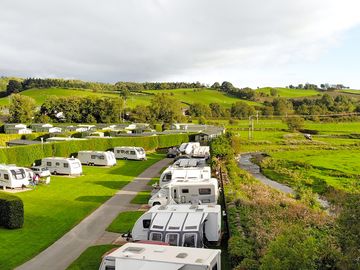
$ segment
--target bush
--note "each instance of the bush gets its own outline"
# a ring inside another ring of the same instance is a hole
[[[15,196],[2,193],[0,193],[0,226],[4,226],[5,228],[12,229],[20,228],[23,226],[24,220],[24,208],[23,203],[21,199]]]
[[[294,117],[289,117],[284,120],[284,121],[287,125],[289,130],[291,131],[300,130],[304,127],[304,119],[300,117],[296,116],[292,116]]]

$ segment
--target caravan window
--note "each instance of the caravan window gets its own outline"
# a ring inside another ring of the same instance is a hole
[[[160,233],[155,232],[151,232],[150,236],[150,240],[153,241],[162,241],[162,234]]]
[[[212,268],[212,270],[217,270],[218,269],[217,264],[217,262]]]
[[[106,158],[103,156],[99,156],[100,161],[101,160],[104,160]]]
[[[123,152],[123,150],[120,151],[120,150],[115,151],[118,153]]]
[[[172,178],[172,177],[171,173],[166,173],[168,174],[165,174],[163,178],[163,182],[169,182]]]
[[[189,193],[189,189],[182,189],[182,193],[185,194],[185,193]]]
[[[91,155],[91,159],[96,159],[96,155]]]
[[[147,220],[143,220],[143,227],[144,229],[149,228],[150,228],[151,222],[151,220],[149,219],[145,219]]]
[[[56,161],[55,166],[60,166],[60,164],[61,163],[57,162]]]
[[[16,170],[11,170],[11,172],[13,176],[16,180],[21,180],[25,178],[26,176],[26,174],[24,170],[22,169],[18,169]]]
[[[9,179],[9,175],[8,174],[4,174],[4,179],[7,180]]]
[[[115,270],[115,266],[113,266],[107,265],[105,268],[105,270]]]
[[[118,151],[118,153],[121,152],[122,154],[125,153],[125,150],[120,150],[122,151]]]
[[[168,245],[174,246],[178,246],[179,244],[179,234],[175,233],[168,233],[167,235],[166,233],[165,242],[168,243],[170,244]]]
[[[185,233],[183,236],[183,246],[186,247],[196,247],[196,245],[197,235],[194,233]]]
[[[69,164],[67,163],[65,163],[63,164],[64,168],[68,168],[69,166]]]
[[[52,163],[50,162],[45,163],[47,164],[47,166],[51,167],[52,165]]]
[[[210,195],[211,193],[211,189],[209,188],[200,188],[199,190],[199,194],[202,195]]]
[[[130,151],[131,156],[132,155],[135,155],[135,151]]]

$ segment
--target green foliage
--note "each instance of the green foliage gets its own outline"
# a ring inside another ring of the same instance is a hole
[[[296,116],[292,117],[288,117],[284,119],[284,121],[287,125],[289,130],[292,131],[300,130],[303,129],[304,125],[304,121],[305,122],[303,118]]]
[[[15,94],[11,96],[11,102],[9,110],[10,117],[9,121],[15,123],[28,122],[32,121],[32,120],[36,106],[35,101],[31,98],[17,94]]]
[[[202,117],[207,117],[211,116],[211,111],[209,107],[209,106],[199,103],[194,103],[189,106],[189,113],[190,115],[195,117],[199,117],[204,116]]]
[[[17,80],[9,80],[6,90],[7,95],[9,95],[21,92],[23,89],[21,82],[20,82]]]
[[[211,154],[212,157],[222,158],[227,157],[233,157],[234,153],[233,149],[232,149],[230,141],[228,137],[224,136],[219,136],[212,140],[211,140],[210,144]]]
[[[97,245],[88,248],[66,269],[69,270],[98,270],[101,262],[102,260],[102,256],[107,252],[113,249],[119,247],[115,245]]]
[[[18,197],[0,192],[0,226],[4,226],[5,228],[12,229],[17,229],[22,227],[24,222],[24,206],[22,200]]]
[[[241,101],[234,103],[231,107],[230,113],[231,111],[231,116],[237,118],[245,118],[255,114],[255,110],[253,106],[251,106],[246,103],[242,101]]]

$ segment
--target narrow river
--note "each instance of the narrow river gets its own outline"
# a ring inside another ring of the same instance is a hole
[[[285,193],[294,195],[295,193],[293,189],[283,184],[277,182],[268,178],[264,175],[262,174],[259,166],[251,161],[251,159],[255,153],[248,153],[240,156],[239,160],[238,158],[238,163],[239,167],[247,171],[248,172],[255,178],[266,185],[267,185],[275,189]],[[331,206],[330,205],[328,201],[320,198],[317,198],[317,199],[319,203],[323,208],[327,209]]]

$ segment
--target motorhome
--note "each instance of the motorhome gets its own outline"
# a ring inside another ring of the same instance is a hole
[[[159,182],[159,186],[162,187],[167,184],[176,182],[177,181],[181,180],[198,181],[202,181],[206,179],[210,179],[211,177],[211,169],[209,166],[195,167],[180,167],[170,166],[166,169],[165,169],[163,173],[161,174]]]
[[[136,147],[123,146],[119,147],[115,147],[114,149],[115,157],[118,159],[122,159],[141,160],[146,160],[146,155],[145,150],[141,147]]]
[[[189,142],[187,143],[182,143],[179,148],[179,151],[184,154],[190,155],[193,151],[195,148],[200,147],[200,143],[198,142]]]
[[[221,270],[221,250],[217,249],[201,249],[185,247],[168,246],[144,243],[126,243],[126,244],[108,254],[103,257],[99,270],[134,270],[136,269],[147,270]]]
[[[25,168],[14,166],[16,165],[0,165],[0,185],[4,188],[8,187],[9,188],[19,188],[24,186],[28,186],[30,178],[28,173],[26,172]]]
[[[114,153],[110,151],[80,151],[79,150],[77,159],[78,158],[82,164],[91,165],[108,166],[112,166],[116,165],[116,161]]]
[[[148,202],[149,206],[159,205],[176,204],[184,204],[188,203],[193,204],[217,204],[219,194],[218,179],[213,178],[202,181],[197,181],[195,182],[187,180],[180,180],[172,184],[165,185],[152,196]]]
[[[220,205],[199,205],[178,204],[163,206],[157,205],[152,207],[137,220],[131,232],[131,236],[134,241],[143,241],[145,240],[165,242],[171,245],[177,246],[194,247],[203,247],[209,244],[218,244],[221,236],[221,209]]]
[[[41,166],[44,167],[48,168],[51,173],[54,174],[78,175],[82,175],[82,166],[80,161],[76,158],[51,157],[47,157],[49,158],[43,158],[41,161]]]
[[[208,146],[200,146],[195,148],[194,148],[192,153],[191,154],[192,157],[197,158],[203,158],[208,159],[210,156],[210,147]]]

